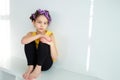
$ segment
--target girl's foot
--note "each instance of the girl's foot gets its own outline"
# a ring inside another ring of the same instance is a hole
[[[28,68],[24,74],[23,73],[23,78],[26,80],[28,80],[28,78],[30,74],[33,70],[33,65],[29,65],[31,66],[28,66]]]
[[[34,80],[35,79],[40,75],[41,71],[41,66],[37,65],[36,66],[33,72],[32,73],[31,72],[29,76],[29,80]]]

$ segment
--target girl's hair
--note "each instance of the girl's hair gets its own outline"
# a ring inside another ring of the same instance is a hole
[[[44,15],[47,19],[48,20],[48,24],[50,24],[51,20],[51,17],[48,10],[44,10],[38,9],[39,10],[35,10],[37,11],[31,15],[30,18],[32,21],[35,21],[37,17],[41,16],[39,15]]]

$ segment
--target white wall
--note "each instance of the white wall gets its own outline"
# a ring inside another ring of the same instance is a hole
[[[66,69],[74,72],[87,74],[99,77],[105,80],[108,80],[119,79],[119,74],[117,73],[120,73],[119,69],[120,65],[118,61],[120,60],[118,57],[120,56],[118,53],[120,52],[119,47],[120,42],[118,41],[120,40],[119,36],[120,32],[119,31],[119,27],[120,25],[118,21],[120,21],[119,12],[120,14],[119,8],[120,6],[118,5],[119,1],[115,0],[98,0],[94,0],[94,9],[92,33],[91,39],[90,42],[88,37],[89,29],[89,22],[90,4],[90,0],[56,0],[52,1],[48,0],[23,0],[25,1],[19,0],[11,0],[10,5],[10,11],[11,31],[11,47],[12,55],[20,58],[25,59],[24,51],[23,49],[23,45],[20,44],[20,41],[23,35],[24,35],[29,31],[33,30],[34,29],[29,18],[29,17],[35,10],[40,8],[43,9],[47,9],[50,11],[52,18],[52,22],[49,28],[49,29],[53,31],[55,35],[59,54],[59,58],[57,62],[53,66],[58,67]],[[86,69],[87,65],[86,65],[88,53],[87,49],[89,44],[90,44],[90,61],[88,69],[88,73]]]
[[[91,52],[90,69],[90,73],[94,75],[98,76],[104,79],[105,80],[120,80],[119,74],[120,72],[120,40],[120,9],[119,10],[120,4],[119,6],[120,2],[119,0],[95,0],[94,5],[94,13],[93,26],[93,30],[91,44]]]
[[[72,1],[65,0],[67,1],[61,0],[55,1],[53,2],[48,0],[40,1],[33,1],[25,0],[24,2],[19,0],[12,0],[11,3],[11,17],[11,23],[12,41],[12,51],[13,55],[21,58],[25,58],[24,53],[23,47],[20,43],[21,38],[29,31],[30,31],[33,29],[34,29],[32,25],[30,19],[29,21],[29,16],[37,9],[41,8],[42,9],[48,9],[50,12],[53,20],[52,21],[51,25],[49,26],[50,30],[51,30],[54,32],[56,39],[59,55],[59,57],[58,62],[55,63],[55,67],[58,67],[70,70],[70,71],[79,72],[86,72],[86,58],[87,44],[88,28],[89,10],[89,1],[87,0],[75,0],[77,1],[71,0]]]

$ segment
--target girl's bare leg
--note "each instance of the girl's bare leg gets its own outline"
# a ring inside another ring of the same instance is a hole
[[[30,73],[29,78],[31,80],[35,79],[40,75],[41,71],[41,66],[37,65],[36,66],[32,73]]]
[[[33,67],[35,67],[33,65],[29,65],[26,71],[23,75],[23,78],[26,80],[30,80],[28,79],[31,72],[33,71]]]

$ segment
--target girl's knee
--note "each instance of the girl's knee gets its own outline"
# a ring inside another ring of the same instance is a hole
[[[40,42],[38,48],[42,48],[49,49],[50,47],[48,44]]]

